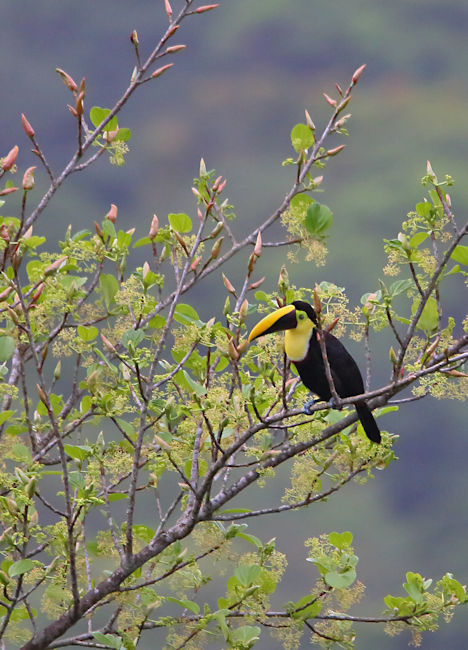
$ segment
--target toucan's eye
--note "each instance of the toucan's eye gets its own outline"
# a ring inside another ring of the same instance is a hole
[[[297,314],[299,315],[298,316],[299,320],[304,320],[305,316],[305,314],[301,312]]]

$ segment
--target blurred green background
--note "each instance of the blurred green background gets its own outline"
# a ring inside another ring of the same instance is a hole
[[[229,180],[226,190],[238,216],[235,226],[239,234],[265,218],[279,203],[292,182],[293,168],[281,168],[281,161],[291,154],[289,132],[307,107],[319,130],[325,123],[329,111],[321,93],[335,94],[334,81],[346,86],[354,70],[364,62],[368,67],[351,100],[350,137],[329,140],[330,147],[346,141],[347,149],[327,166],[321,201],[329,205],[335,215],[326,267],[288,264],[291,281],[306,287],[325,279],[347,287],[352,304],[365,292],[376,289],[384,261],[382,238],[395,236],[405,215],[424,194],[419,182],[428,158],[439,175],[450,173],[457,183],[450,193],[461,222],[468,202],[467,123],[468,81],[468,3],[464,0],[424,0],[380,2],[369,0],[222,0],[219,10],[186,21],[173,42],[189,46],[174,58],[176,66],[159,81],[142,87],[118,118],[120,126],[129,126],[133,133],[126,165],[117,169],[103,159],[89,171],[71,177],[41,219],[52,243],[62,237],[69,222],[76,228],[87,227],[104,216],[111,202],[119,206],[119,227],[136,227],[139,237],[146,234],[154,211],[164,224],[168,212],[195,211],[190,188],[201,158]],[[382,424],[401,436],[395,446],[400,460],[365,487],[351,486],[325,504],[251,524],[250,529],[265,540],[277,536],[279,549],[287,552],[290,561],[286,576],[275,597],[275,607],[306,591],[317,575],[305,558],[304,538],[333,530],[352,530],[361,561],[359,575],[368,588],[355,613],[379,615],[385,594],[399,595],[407,569],[436,578],[451,570],[462,583],[468,582],[467,543],[468,535],[466,405],[457,402],[441,403],[429,398],[406,406]],[[55,171],[61,170],[75,147],[74,120],[65,105],[71,98],[54,69],[61,66],[77,80],[87,78],[87,105],[111,106],[128,82],[135,61],[128,35],[136,27],[144,56],[167,25],[162,0],[77,0],[58,3],[54,0],[3,0],[0,33],[0,113],[0,151],[3,155],[15,144],[20,145],[19,169],[35,164],[19,120],[21,111],[27,115]],[[460,612],[453,623],[422,639],[425,650],[466,648],[468,624]],[[396,650],[408,647],[409,635],[387,638],[379,626],[360,625],[358,650]],[[221,313],[225,292],[220,278],[212,278],[209,290],[215,292],[209,304],[202,304],[207,288],[188,297],[204,317]],[[389,377],[387,338],[374,351],[373,384]],[[266,290],[273,290],[285,254],[280,250],[265,259]],[[284,470],[264,493],[255,488],[248,495],[251,500],[280,499],[287,478]],[[446,313],[461,316],[467,310],[454,283]],[[36,198],[47,187],[45,175],[38,169]],[[362,344],[347,343],[362,366]],[[259,649],[276,649],[280,646],[266,635]],[[239,262],[228,269],[230,280],[236,281]],[[143,648],[155,647],[149,638]],[[309,647],[306,634],[301,647]]]

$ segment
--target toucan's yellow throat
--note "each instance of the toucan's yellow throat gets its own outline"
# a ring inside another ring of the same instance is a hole
[[[264,318],[254,327],[250,333],[248,340],[251,341],[260,336],[280,331],[285,331],[285,348],[286,354],[291,361],[302,361],[306,356],[308,351],[310,338],[314,327],[314,322],[310,314],[299,308],[294,304],[290,304],[275,311]]]

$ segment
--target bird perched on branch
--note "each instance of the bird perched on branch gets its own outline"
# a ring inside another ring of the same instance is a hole
[[[329,332],[317,329],[318,321],[316,312],[312,306],[306,302],[298,300],[280,308],[262,319],[251,331],[248,340],[251,341],[260,336],[280,331],[285,331],[285,351],[287,356],[295,365],[304,385],[321,399],[333,405],[331,382],[328,380],[319,337],[323,334],[330,373],[336,394],[341,398],[364,394],[363,380],[357,364],[339,340]],[[381,441],[381,434],[374,418],[365,401],[355,403],[356,410],[367,437],[376,444]]]

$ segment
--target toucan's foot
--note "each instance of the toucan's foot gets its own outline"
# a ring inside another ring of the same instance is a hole
[[[338,401],[332,396],[329,401],[329,404],[332,409],[340,410],[343,408],[342,403],[340,398]]]
[[[311,415],[312,413],[311,409],[314,405],[320,401],[322,401],[318,398],[310,400],[304,405],[303,410],[303,412],[307,415]]]

